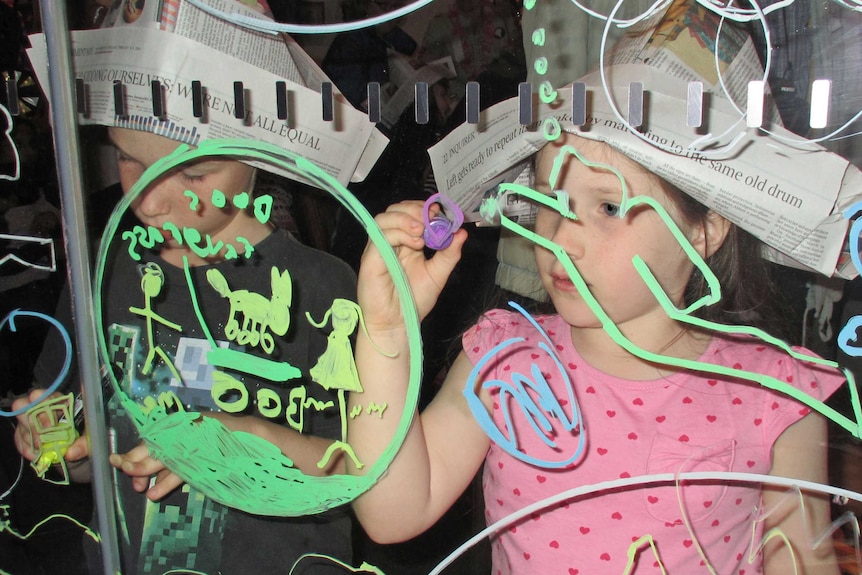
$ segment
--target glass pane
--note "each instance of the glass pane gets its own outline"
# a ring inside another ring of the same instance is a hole
[[[0,572],[17,573],[536,573],[859,572],[859,421],[858,375],[860,162],[860,9],[853,2],[797,0],[770,4],[568,0],[396,1],[75,0],[67,3],[58,30],[36,2],[0,2],[3,143],[0,147],[0,302],[1,413],[6,420],[0,471]],[[63,114],[74,115],[73,135],[65,135]],[[66,29],[72,72],[64,76]]]

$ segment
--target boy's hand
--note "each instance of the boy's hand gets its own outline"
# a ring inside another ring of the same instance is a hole
[[[185,482],[181,478],[166,468],[162,462],[150,456],[148,447],[143,443],[124,454],[111,454],[110,459],[110,464],[132,478],[133,487],[137,492],[144,493],[151,501],[158,501]],[[155,482],[150,487],[151,479],[155,475]]]
[[[31,462],[36,460],[40,454],[41,443],[39,436],[31,429],[28,412],[16,416],[17,423],[14,438],[16,448],[21,455]],[[64,455],[64,459],[68,463],[83,462],[89,455],[87,442],[85,436],[79,436],[67,449]],[[27,397],[21,397],[15,400],[12,405],[12,411],[21,409],[41,398],[46,390],[37,388],[30,391]],[[62,394],[54,393],[43,399],[52,399]],[[48,425],[47,415],[42,415],[46,418],[43,425]]]
[[[423,250],[425,243],[422,236],[424,230],[423,213],[424,201],[407,201],[393,205],[375,218],[386,239],[392,247],[407,276],[420,320],[430,312],[450,275],[461,256],[461,249],[467,237],[467,232],[461,228],[456,232],[450,246],[437,252],[430,259],[425,257]],[[363,311],[364,319],[370,333],[386,331],[404,324],[395,286],[381,255],[373,243],[369,242],[363,254],[358,279],[358,302]],[[430,216],[434,216],[437,209],[436,205]]]

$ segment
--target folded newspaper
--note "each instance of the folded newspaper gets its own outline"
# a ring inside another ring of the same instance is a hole
[[[842,211],[862,199],[862,173],[846,160],[768,120],[761,128],[747,128],[744,107],[749,81],[764,79],[752,41],[724,22],[718,51],[714,49],[719,17],[697,3],[675,3],[663,14],[628,34],[605,55],[604,66],[580,79],[588,91],[586,123],[574,126],[572,115],[573,86],[558,91],[557,99],[550,104],[534,101],[534,124],[520,125],[517,97],[488,108],[478,125],[463,124],[429,150],[437,186],[464,210],[467,221],[480,221],[479,204],[501,182],[524,176],[526,160],[547,142],[541,126],[546,119],[555,117],[563,129],[587,138],[605,141],[762,240],[767,246],[766,256],[780,263],[850,279],[857,274],[847,250],[848,223]],[[625,119],[631,82],[642,82],[645,93],[644,124],[636,130]],[[703,127],[689,127],[687,120],[689,82],[700,82],[707,97],[704,101]],[[504,213],[525,223],[534,216],[534,205],[507,197]],[[704,138],[706,131],[716,137]]]
[[[167,0],[160,21],[142,25],[143,15],[133,25],[71,32],[74,76],[86,82],[87,112],[78,118],[81,124],[116,126],[152,131],[193,145],[207,138],[247,138],[274,144],[308,159],[343,184],[364,179],[389,141],[368,119],[366,114],[354,108],[335,91],[332,121],[324,121],[320,85],[329,80],[315,62],[287,34],[272,35],[245,29],[211,15],[186,2]],[[34,70],[48,93],[47,70],[49,63],[43,34],[30,36],[32,48],[27,51]],[[154,118],[151,82],[157,79],[163,86],[165,115]],[[192,81],[200,81],[204,90],[203,117],[193,117]],[[263,18],[261,14],[233,0],[217,0],[214,7]],[[286,82],[288,118],[279,120],[276,85],[280,81]],[[245,114],[237,119],[233,82],[243,82]],[[114,82],[123,83],[125,115],[115,115]],[[269,165],[260,166],[296,178]]]

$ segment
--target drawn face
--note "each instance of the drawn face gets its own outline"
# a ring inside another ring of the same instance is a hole
[[[251,215],[235,207],[231,201],[236,195],[251,191],[254,169],[238,161],[220,158],[187,164],[161,177],[133,201],[132,209],[143,224],[160,228],[166,223],[172,223],[180,229],[193,227],[205,239],[208,235],[214,244],[219,241],[236,245],[236,237],[244,237],[254,244],[268,233],[268,228],[260,223]],[[155,162],[172,152],[179,144],[175,141],[149,133],[127,129],[109,128],[109,135],[116,148],[121,186],[127,193],[144,171]],[[172,263],[184,254],[189,256],[191,264],[203,262],[167,236],[161,252],[163,259]],[[226,199],[224,207],[217,207],[212,201],[214,189],[221,191]]]
[[[574,146],[588,161],[613,166],[625,180],[629,198],[646,194],[658,201],[677,222],[677,213],[656,179],[640,166],[604,144],[569,135],[556,143],[547,145],[537,158],[536,191],[551,194],[560,188],[568,192],[571,210],[578,216],[577,220],[566,218],[553,209],[541,207],[536,222],[536,233],[560,246],[571,259],[600,305],[623,332],[639,333],[670,321],[632,264],[634,255],[641,255],[673,302],[681,305],[686,284],[693,268],[692,264],[657,212],[644,205],[633,206],[622,219],[618,213],[623,192],[620,180],[612,171],[596,166],[590,167],[569,152],[564,152],[563,161],[555,183],[550,181],[553,164],[561,152],[563,144]],[[536,259],[540,276],[558,312],[574,327],[594,328],[601,325],[576,288],[560,261],[547,249],[536,247]],[[691,238],[691,230],[682,230]]]

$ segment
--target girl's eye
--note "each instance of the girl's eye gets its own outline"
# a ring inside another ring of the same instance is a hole
[[[600,208],[605,215],[611,217],[618,217],[620,208],[619,205],[607,202],[602,203]]]

